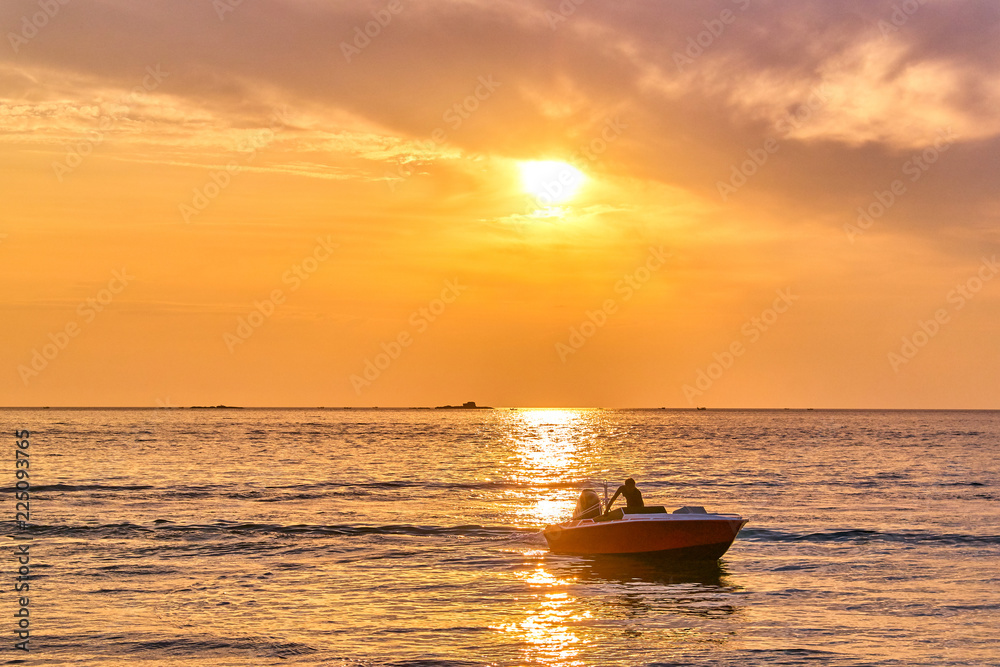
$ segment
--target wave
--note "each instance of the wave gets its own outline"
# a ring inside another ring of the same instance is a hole
[[[498,489],[581,488],[597,484],[597,482],[586,480],[547,482],[521,482],[505,480],[477,482],[449,482],[418,480],[390,480],[379,482],[339,482],[335,481],[248,489],[243,493],[259,493],[276,490],[300,490],[331,488],[358,489],[431,489],[435,488],[473,490]],[[231,485],[221,485],[157,487],[152,485],[127,485],[71,484],[57,483],[32,485],[32,491],[121,491],[159,489],[170,492],[202,493],[212,492],[222,488],[231,489]],[[0,487],[0,492],[11,492],[15,490],[14,486]]]
[[[467,482],[448,482],[424,480],[392,480],[377,482],[322,482],[291,487],[270,487],[277,489],[320,489],[324,488],[389,490],[394,489],[448,489],[471,490],[511,490],[566,489],[581,490],[585,488],[599,488],[603,482],[592,479],[580,479],[554,482],[535,481],[525,482],[510,480],[498,480]],[[788,486],[788,482],[767,480],[753,480],[741,481],[708,479],[699,482],[699,486],[744,487],[781,487]],[[642,483],[642,488],[657,489],[664,488],[675,489],[680,485],[674,480],[661,481],[649,480]],[[609,490],[614,490],[620,482],[609,481]]]
[[[78,485],[57,483],[55,484],[48,484],[32,485],[30,488],[32,492],[56,491],[63,492],[90,491],[123,491],[146,490],[157,488],[150,485],[106,485],[92,484]],[[9,493],[19,489],[15,489],[15,487],[0,487],[0,492]]]
[[[955,486],[966,486],[981,487],[986,485],[985,483],[973,480],[968,481],[946,482],[939,482],[934,485],[944,487]]]
[[[288,525],[265,523],[220,521],[209,524],[177,524],[165,519],[157,519],[151,526],[127,522],[89,526],[81,525],[51,525],[33,524],[27,529],[28,533],[40,535],[65,536],[165,537],[198,534],[209,534],[239,536],[256,535],[290,535],[360,537],[372,535],[427,537],[444,537],[455,536],[486,539],[518,539],[540,533],[538,528],[512,526],[469,524],[443,526],[404,524],[372,525],[356,524],[294,524]],[[945,545],[1000,545],[1000,535],[978,535],[921,531],[892,532],[858,529],[801,533],[759,528],[744,528],[740,534],[739,540],[766,542],[851,543],[886,542],[911,543],[935,543]],[[0,526],[12,533],[13,522],[0,522]]]
[[[61,536],[100,535],[104,536],[159,535],[194,533],[217,533],[238,535],[257,534],[289,534],[343,536],[388,535],[433,536],[454,536],[488,538],[506,538],[539,532],[536,528],[501,526],[485,526],[474,524],[451,526],[422,526],[409,524],[375,525],[318,525],[298,524],[288,525],[222,521],[209,524],[177,524],[159,518],[152,527],[128,522],[87,526],[31,525],[26,532],[42,535]]]
[[[103,633],[84,635],[70,633],[46,637],[46,645],[57,654],[66,653],[70,655],[83,647],[97,646],[101,654],[112,656],[145,657],[161,656],[174,660],[184,656],[213,657],[220,662],[224,658],[231,659],[235,656],[248,655],[257,656],[261,662],[274,658],[286,659],[318,653],[318,649],[303,643],[282,640],[276,637],[256,636],[230,637],[213,635],[206,633],[193,633],[187,636],[160,635],[133,631],[128,633],[123,632]]]
[[[260,502],[274,502],[290,500],[307,500],[333,496],[369,495],[373,492],[405,490],[421,491],[448,490],[474,491],[513,490],[535,491],[542,490],[569,489],[575,490],[598,487],[601,483],[591,480],[574,480],[553,482],[501,480],[458,482],[419,480],[388,480],[376,482],[352,482],[332,481],[280,486],[266,486],[233,490],[232,485],[158,486],[146,484],[120,485],[86,484],[67,484],[63,483],[32,485],[31,490],[35,492],[58,492],[62,493],[95,492],[99,493],[145,491],[165,494],[173,498],[193,498],[213,496]],[[699,482],[700,487],[736,487],[763,488],[788,486],[787,482],[768,480],[739,481],[710,479]],[[887,479],[901,487],[924,486],[919,483],[888,476],[881,476],[873,480],[855,480],[854,486],[862,489],[883,485]],[[971,480],[954,482],[937,482],[934,487],[986,487],[986,483]],[[665,488],[676,489],[679,485],[675,482],[647,481],[642,487],[654,490]],[[11,493],[17,490],[12,486],[0,487],[0,492]]]
[[[936,543],[953,545],[970,544],[1000,544],[1000,535],[978,535],[939,533],[923,531],[888,532],[859,529],[804,533],[796,533],[758,528],[745,528],[740,533],[740,538],[758,541],[781,542],[856,542],[862,543],[875,541],[913,543]]]
[[[481,490],[500,489],[556,489],[567,488],[576,489],[596,483],[584,480],[553,482],[519,482],[506,480],[477,482],[448,482],[393,480],[394,481],[353,483],[335,482],[326,482],[312,485],[316,487],[379,489],[414,488],[425,489],[433,489],[437,488],[446,489]]]

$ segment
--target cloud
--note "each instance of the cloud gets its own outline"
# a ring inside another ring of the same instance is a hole
[[[73,0],[18,52],[0,48],[0,112],[7,142],[65,142],[82,133],[122,95],[141,83],[147,67],[158,66],[170,74],[160,87],[130,104],[115,129],[117,139],[155,143],[178,151],[229,150],[239,133],[266,126],[274,108],[289,108],[294,121],[273,148],[291,171],[313,162],[318,173],[337,160],[344,172],[367,180],[394,164],[423,163],[477,153],[515,158],[566,157],[597,138],[607,118],[621,116],[630,128],[591,169],[679,186],[711,201],[734,165],[771,136],[781,140],[781,151],[739,196],[747,206],[757,198],[796,204],[813,200],[817,216],[851,210],[903,164],[910,152],[923,149],[949,126],[961,144],[936,171],[946,183],[976,182],[998,166],[988,149],[1000,136],[1000,69],[994,44],[999,19],[996,3],[972,0],[925,3],[836,1],[788,4],[747,0],[698,3],[584,3],[553,25],[550,12],[560,12],[557,2],[406,1],[384,26],[371,23],[385,12],[385,2],[329,3],[307,0],[265,0],[237,5],[221,18],[205,0]],[[448,111],[469,98],[482,76],[494,77],[500,87],[456,128],[447,121]],[[968,222],[996,202],[991,189],[966,188]],[[0,8],[0,25],[13,26],[37,8],[33,2],[15,0]],[[903,4],[915,11],[893,16]],[[368,25],[374,36],[358,38]],[[344,43],[358,51],[347,58]],[[939,196],[941,188],[921,186]]]

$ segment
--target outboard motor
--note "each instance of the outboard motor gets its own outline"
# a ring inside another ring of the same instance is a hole
[[[584,489],[581,493],[572,518],[573,520],[590,519],[596,518],[602,514],[602,505],[597,493],[591,489]]]

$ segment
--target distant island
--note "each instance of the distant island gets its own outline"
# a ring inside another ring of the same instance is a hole
[[[435,409],[493,409],[492,407],[486,406],[477,406],[474,401],[470,401],[458,406],[449,405],[441,406],[436,406]]]

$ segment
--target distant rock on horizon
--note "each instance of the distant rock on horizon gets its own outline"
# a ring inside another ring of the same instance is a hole
[[[460,406],[447,405],[443,406],[436,406],[435,409],[494,409],[489,406],[477,406],[474,401],[469,401]]]

